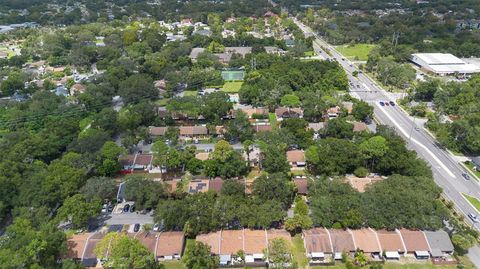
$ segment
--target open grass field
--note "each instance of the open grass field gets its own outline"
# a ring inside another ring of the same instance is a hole
[[[194,90],[195,91],[184,91],[184,93],[183,93],[185,97],[193,97],[198,95],[198,91]]]
[[[235,81],[233,82],[225,82],[225,83],[222,88],[223,91],[227,93],[238,93],[243,83],[242,81]]]
[[[178,261],[166,261],[161,263],[165,266],[165,269],[186,269],[186,267],[182,262]]]
[[[357,44],[353,46],[347,45],[337,46],[336,49],[342,54],[346,57],[351,60],[353,60],[357,59],[361,61],[365,61],[368,60],[368,55],[370,52],[375,46],[376,45],[368,44]]]
[[[480,202],[477,198],[470,196],[466,194],[461,194],[478,210],[476,211],[480,211]]]

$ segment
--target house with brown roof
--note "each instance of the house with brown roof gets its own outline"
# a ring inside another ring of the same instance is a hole
[[[73,85],[70,89],[70,95],[80,94],[85,92],[86,91],[86,87],[85,85],[76,83],[76,84]]]
[[[152,169],[153,155],[154,154],[130,154],[128,155],[120,156],[119,161],[123,168],[124,173],[125,172],[132,172],[136,170],[139,171],[139,170],[148,171]]]
[[[198,126],[183,126],[179,127],[180,134],[180,138],[183,139],[194,139],[192,138],[198,139],[202,139],[207,137],[208,135],[208,130],[206,126],[196,125]]]
[[[381,246],[382,251],[384,255],[387,260],[400,260],[400,255],[404,255],[406,247],[400,234],[399,231],[376,230],[376,233]]]
[[[269,132],[273,131],[272,130],[272,126],[269,124],[252,124],[252,127],[256,133]]]
[[[303,109],[299,108],[279,107],[275,109],[275,114],[277,118],[277,120],[281,121],[282,119],[293,118],[303,118],[303,113],[304,113]]]
[[[327,120],[336,118],[340,115],[341,111],[341,108],[338,106],[334,106],[336,107],[331,107],[326,110],[323,116],[324,119]]]
[[[276,238],[283,238],[290,242],[291,242],[290,234],[284,230],[255,230],[243,229],[241,230],[224,230],[217,232],[206,234],[197,235],[196,240],[210,246],[212,254],[219,256],[220,262],[220,266],[225,266],[240,265],[241,261],[237,255],[237,254],[241,249],[245,255],[245,265],[254,266],[265,266],[266,264],[264,254],[264,250],[268,248],[269,241]]]
[[[161,127],[149,126],[148,129],[150,136],[156,137],[159,136],[164,136],[168,128],[169,127]]]
[[[214,178],[216,179],[212,179],[209,181],[208,190],[209,190],[213,191],[217,193],[220,193],[224,183],[223,179],[219,178]]]
[[[306,165],[306,159],[305,154],[303,150],[291,150],[286,152],[287,158],[287,160],[292,168],[301,168],[303,169]]]
[[[246,107],[248,108],[242,108],[241,111],[243,111],[248,117],[249,118],[267,117],[269,112],[267,108],[250,108]]]
[[[429,246],[426,238],[423,232],[418,230],[414,230],[400,229],[399,231],[406,250],[406,255],[410,255],[410,256],[414,255],[418,259],[427,259],[430,257],[429,250]]]
[[[183,252],[185,240],[184,232],[178,231],[172,231],[168,232],[161,232],[158,236],[158,240],[156,244],[155,256],[157,261],[172,260],[179,260],[181,257]]]
[[[362,122],[353,122],[353,132],[359,133],[360,132],[368,131],[368,125],[367,127],[366,123]]]
[[[377,235],[375,231],[369,228],[364,228],[356,230],[349,230],[352,234],[355,246],[366,254],[369,254],[375,257],[379,258],[382,251]]]
[[[97,232],[88,238],[83,254],[84,252],[82,259],[82,265],[86,267],[94,267],[101,262],[97,259],[96,253],[95,255],[94,251],[98,243],[104,238],[106,234],[102,232]]]
[[[195,158],[199,160],[204,161],[208,160],[209,156],[210,153],[208,152],[200,152],[195,154]]]
[[[306,252],[306,254],[309,259],[311,265],[334,261],[332,255],[334,252],[332,244],[331,237],[328,230],[324,228],[313,228],[308,230],[303,231],[302,235],[304,240],[304,245]]]
[[[350,231],[346,230],[336,229],[328,229],[329,234],[331,239],[333,251],[334,251],[334,256],[335,260],[341,260],[342,258],[342,253],[344,252],[352,254],[356,251],[356,246],[354,242],[353,237]]]
[[[83,260],[83,256],[84,252],[88,239],[92,234],[93,233],[82,233],[80,234],[75,234],[71,236],[67,239],[67,252],[65,257],[80,262]]]
[[[295,187],[296,185],[297,194],[303,195],[307,195],[308,193],[308,179],[306,178],[295,178],[294,181]]]

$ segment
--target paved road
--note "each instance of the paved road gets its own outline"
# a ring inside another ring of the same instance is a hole
[[[398,106],[381,106],[378,101],[388,101],[392,100],[392,96],[363,73],[358,74],[357,78],[351,75],[353,71],[359,71],[354,65],[318,36],[313,33],[311,29],[303,25],[297,21],[297,24],[305,31],[315,35],[316,39],[317,48],[321,46],[328,49],[331,55],[329,58],[337,60],[346,71],[351,82],[356,86],[353,94],[374,106],[374,112],[377,119],[383,124],[394,127],[400,135],[406,139],[409,148],[415,150],[421,158],[425,159],[430,165],[432,169],[436,183],[443,188],[444,194],[447,198],[453,201],[457,209],[463,213],[469,224],[473,224],[476,229],[480,228],[479,224],[474,224],[466,215],[471,212],[476,212],[476,209],[467,202],[461,193],[465,193],[475,197],[480,197],[480,185],[474,180],[466,180],[462,178],[463,169],[452,157],[449,153],[438,147],[436,141],[430,136],[426,132],[423,128],[414,128],[417,124],[413,118],[409,116]],[[327,55],[323,50],[321,55]]]

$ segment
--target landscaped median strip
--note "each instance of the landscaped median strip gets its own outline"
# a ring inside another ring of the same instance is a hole
[[[469,203],[479,212],[480,212],[480,200],[479,200],[476,198],[472,196],[468,195],[464,193],[462,193],[462,194]]]

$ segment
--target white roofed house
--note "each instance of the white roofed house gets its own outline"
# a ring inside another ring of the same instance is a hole
[[[424,71],[438,75],[442,76],[459,74],[460,75],[469,76],[475,73],[480,73],[480,67],[476,65],[468,63],[455,56],[451,54],[439,53],[417,53],[412,55],[411,61],[418,66]]]

